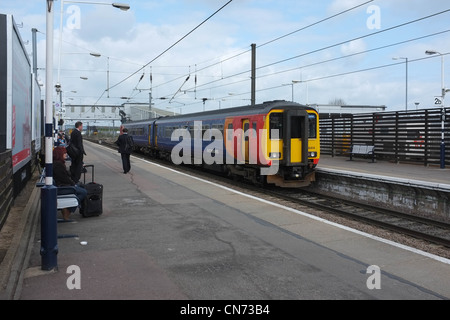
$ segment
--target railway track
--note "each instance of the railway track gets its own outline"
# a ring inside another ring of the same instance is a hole
[[[335,215],[351,219],[366,224],[372,225],[398,233],[406,235],[445,247],[450,249],[450,224],[445,222],[435,220],[411,215],[363,204],[340,199],[307,191],[303,189],[283,189],[276,187],[269,187],[263,188],[238,181],[234,181],[228,178],[222,176],[199,170],[198,168],[186,166],[174,166],[177,170],[186,171],[200,175],[205,178],[223,183],[247,190],[251,190],[256,193],[264,194],[273,198],[289,202],[293,205],[302,205]],[[167,165],[173,165],[166,161],[162,160],[156,160]],[[115,145],[108,143],[103,144],[115,149]],[[144,155],[138,155],[143,158],[148,158]],[[152,157],[151,161],[155,161]]]
[[[283,190],[282,192],[275,190],[265,190],[266,194],[292,202],[349,218],[393,231],[450,248],[450,224],[442,221],[411,215],[376,207],[348,201],[306,191],[302,190]]]

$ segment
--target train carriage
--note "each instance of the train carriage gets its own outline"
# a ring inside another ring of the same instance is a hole
[[[170,160],[177,164],[181,163],[201,166],[246,179],[256,183],[268,183],[283,187],[299,187],[308,186],[315,178],[315,169],[320,157],[319,121],[317,112],[313,108],[292,102],[280,101],[272,101],[256,105],[174,116],[129,123],[125,124],[135,141],[136,148],[149,154]]]

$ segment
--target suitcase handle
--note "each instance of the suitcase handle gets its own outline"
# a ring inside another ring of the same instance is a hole
[[[83,168],[85,168],[85,169],[89,167],[92,167],[92,182],[94,182],[94,165],[84,165]],[[84,174],[84,184],[86,184],[86,172],[88,171],[85,171]]]

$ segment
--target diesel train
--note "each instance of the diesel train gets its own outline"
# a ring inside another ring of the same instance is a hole
[[[315,178],[315,170],[320,158],[319,118],[315,109],[297,103],[284,101],[271,101],[255,105],[173,116],[124,123],[134,141],[134,150],[159,158],[167,159],[176,164],[185,164],[199,166],[231,176],[248,180],[256,184],[271,184],[281,187],[295,188],[308,186]]]

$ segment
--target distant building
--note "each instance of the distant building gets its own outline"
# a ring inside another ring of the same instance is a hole
[[[74,127],[76,121],[81,121],[86,125],[106,126],[119,127],[121,123],[121,119],[119,115],[120,106],[112,105],[98,105],[94,106],[88,105],[75,105],[67,104],[62,108],[62,112],[60,114],[56,109],[56,116],[64,120],[64,128],[70,128]]]
[[[319,114],[325,114],[323,115],[332,114],[350,114],[367,113],[382,112],[386,111],[386,106],[374,106],[352,105],[329,105],[311,104],[309,105],[317,110]]]
[[[125,103],[121,105],[121,109],[125,112],[127,121],[134,121],[143,120],[151,118],[155,118],[174,115],[176,114],[173,111],[165,110],[153,107],[150,109],[148,103]]]
[[[76,121],[81,121],[85,124],[92,126],[94,125],[102,127],[119,127],[123,121],[135,121],[164,116],[175,115],[173,111],[164,110],[152,107],[151,111],[148,104],[149,103],[125,103],[121,105],[98,105],[94,106],[86,105],[72,105],[68,104],[64,106],[61,111],[57,110],[57,120],[62,119],[64,120],[64,125],[66,128],[73,127]]]

